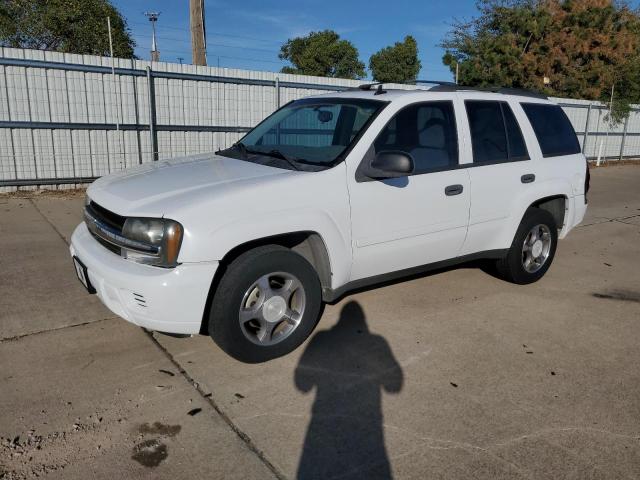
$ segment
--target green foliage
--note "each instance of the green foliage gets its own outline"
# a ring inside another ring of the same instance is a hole
[[[401,83],[416,80],[422,64],[418,58],[418,49],[416,40],[411,36],[406,36],[402,42],[397,42],[392,46],[385,47],[371,56],[369,62],[369,68],[375,81],[390,83]]]
[[[0,0],[0,44],[9,47],[50,50],[76,54],[109,55],[109,47],[107,17],[110,17],[112,29],[114,56],[129,58],[133,57],[135,42],[131,37],[125,19],[108,0]]]
[[[293,66],[287,66],[282,68],[283,73],[354,79],[361,78],[365,76],[364,65],[359,59],[358,51],[352,43],[346,40],[342,40],[336,32],[329,30],[318,32],[311,32],[307,36],[290,39],[281,47],[279,58],[289,61]]]
[[[640,102],[640,16],[623,3],[610,0],[479,0],[480,15],[471,21],[455,23],[442,43],[446,52],[442,60],[454,73],[457,62],[459,66],[459,83],[470,86],[501,86],[532,89],[553,96],[579,98],[609,102],[611,87],[615,84],[614,104],[611,119],[615,123],[620,122],[629,112],[630,104]]]

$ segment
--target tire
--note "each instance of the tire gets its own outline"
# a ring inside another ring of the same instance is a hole
[[[531,207],[526,212],[518,228],[511,246],[506,256],[496,262],[496,270],[501,279],[517,284],[529,284],[537,281],[545,275],[553,260],[557,246],[558,236],[557,226],[553,217],[548,211]],[[533,241],[532,232],[536,229],[540,244]],[[534,256],[540,251],[539,257]]]
[[[286,248],[274,244],[255,248],[242,254],[229,264],[218,285],[209,313],[208,331],[215,343],[233,358],[246,363],[260,363],[285,355],[300,346],[314,329],[321,315],[322,306],[321,285],[314,267],[302,256]]]

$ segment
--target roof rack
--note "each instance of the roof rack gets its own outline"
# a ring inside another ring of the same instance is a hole
[[[426,80],[416,79],[418,80],[414,80],[403,82],[405,84],[411,85],[416,84],[414,85],[423,84],[430,84],[438,86],[443,86],[456,87],[458,86],[454,83],[449,81],[431,80],[425,79]]]
[[[428,90],[434,92],[445,92],[468,91],[487,92],[521,96],[548,100],[548,96],[537,92],[525,89],[504,87],[474,87],[459,85],[453,82],[436,80],[424,80],[419,79],[405,82],[403,83],[409,85],[427,84],[434,85]],[[356,90],[369,91],[376,87],[376,95],[387,92],[381,87],[389,82],[373,82],[360,85],[356,87],[347,90]]]
[[[440,84],[430,89],[430,91],[439,92],[466,91],[472,91],[498,93],[508,95],[515,95],[548,100],[548,96],[540,93],[525,89],[504,87],[473,87],[458,85],[449,82],[449,84]]]

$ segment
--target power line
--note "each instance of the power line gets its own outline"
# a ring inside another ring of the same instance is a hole
[[[279,50],[270,50],[265,48],[249,47],[242,45],[230,45],[227,43],[219,43],[207,42],[207,47],[211,46],[214,47],[237,48],[244,50],[254,50],[258,52],[275,53],[275,54],[279,53]],[[189,40],[183,38],[169,37],[162,35],[156,35],[161,40],[176,42],[185,44],[192,44]],[[146,36],[142,34],[134,34],[133,37],[135,38],[146,39]]]
[[[219,55],[215,53],[208,52],[207,55],[208,58],[213,58],[217,57],[230,59],[251,61],[255,62],[270,63],[281,65],[286,62],[284,60],[280,61],[260,59],[244,57],[237,56],[223,55]],[[188,48],[181,50],[167,49],[163,48],[163,52],[167,53],[171,53],[182,56],[189,52]],[[180,57],[176,57],[176,59]]]
[[[248,47],[240,45],[233,45],[221,43],[217,43],[207,42],[206,44],[207,46],[239,49],[246,50],[258,51],[268,53],[273,53],[277,54],[279,52],[276,50],[264,49],[262,48]],[[171,41],[180,43],[185,44],[191,44],[191,42],[185,39],[181,39],[173,37],[157,36],[158,39],[166,41]],[[146,36],[140,34],[138,35],[133,35],[134,38],[146,39]]]
[[[216,36],[234,38],[242,39],[251,40],[268,43],[279,44],[285,43],[283,41],[255,37],[247,36],[232,34],[228,34],[207,32],[207,36]],[[175,27],[163,25],[163,30],[170,30],[179,31],[185,33],[189,32],[189,27],[185,28]],[[136,22],[126,22],[130,25],[135,25],[144,26],[147,24]]]

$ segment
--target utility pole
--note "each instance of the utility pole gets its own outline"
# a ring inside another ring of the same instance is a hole
[[[160,53],[157,47],[156,30],[155,26],[159,16],[161,12],[145,12],[144,15],[147,16],[152,25],[152,36],[151,57],[151,61],[156,61],[157,63],[160,59]]]
[[[192,51],[192,64],[207,66],[206,51],[206,38],[204,14],[204,0],[190,0],[190,22]]]

